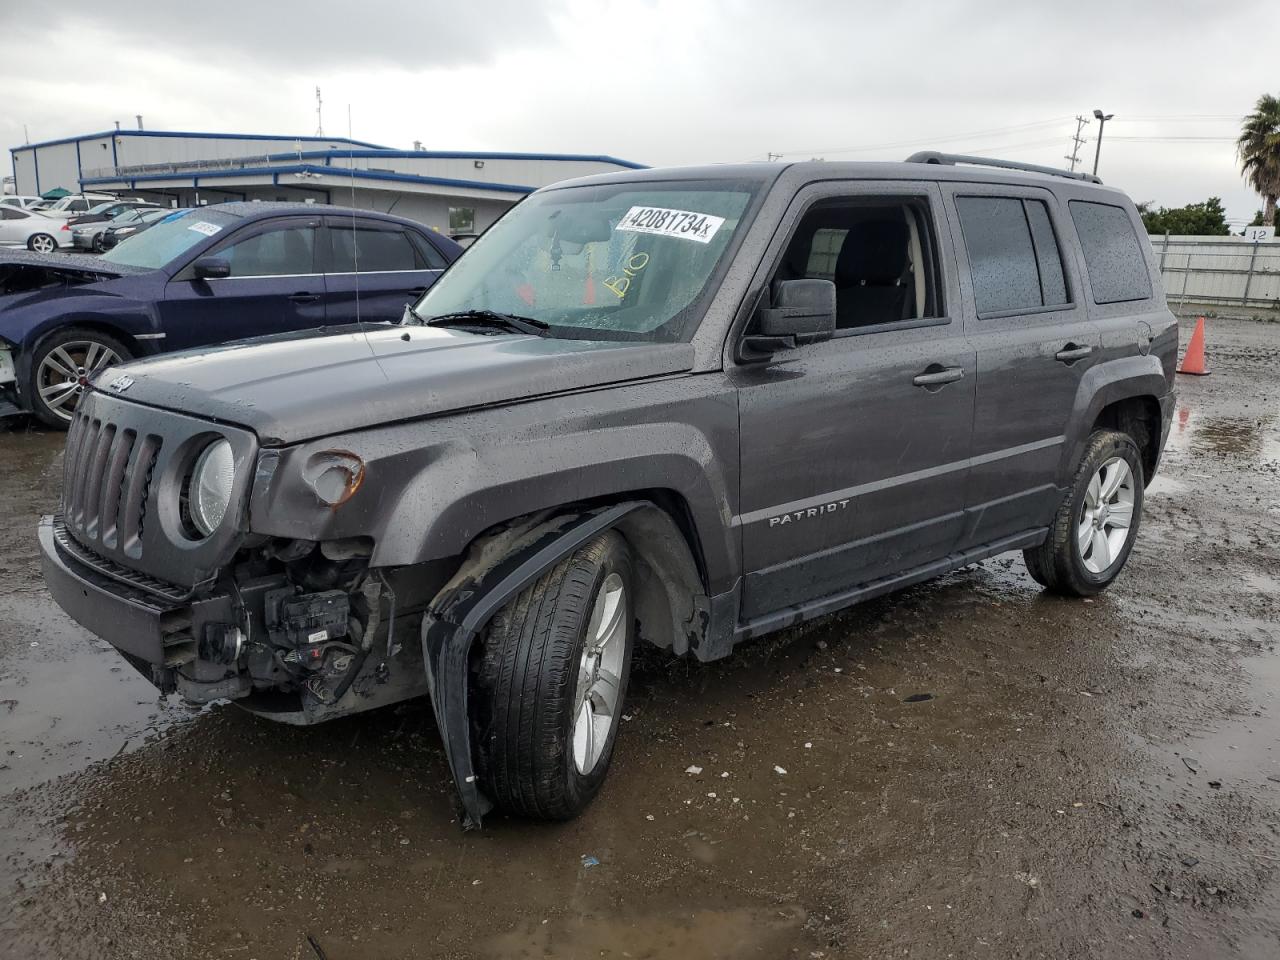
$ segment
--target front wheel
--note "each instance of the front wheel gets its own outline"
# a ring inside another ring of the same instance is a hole
[[[1090,436],[1069,493],[1057,511],[1046,543],[1023,552],[1029,574],[1040,584],[1057,593],[1084,597],[1100,593],[1119,575],[1127,560],[1139,528],[1144,492],[1144,475],[1141,453],[1130,435],[1112,430],[1099,430]]]
[[[25,394],[32,413],[45,424],[56,429],[68,429],[77,406],[92,379],[107,368],[130,358],[130,352],[116,339],[92,329],[68,328],[52,335],[38,345],[33,356]]]
[[[607,772],[617,735],[631,661],[634,627],[631,554],[618,533],[607,530],[555,566],[497,613],[485,634],[476,684],[478,773],[487,794],[507,812],[543,819],[566,820],[580,813],[595,796]]]

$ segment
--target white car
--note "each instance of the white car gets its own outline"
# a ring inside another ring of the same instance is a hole
[[[7,206],[25,209],[30,207],[42,199],[37,196],[15,195],[4,195],[0,197],[0,206]]]
[[[65,219],[55,219],[38,212],[20,209],[10,206],[0,206],[0,246],[23,246],[30,250],[41,253],[53,253],[61,247],[73,247],[73,236],[71,228]]]
[[[78,195],[68,195],[58,200],[45,212],[48,216],[67,219],[85,214],[93,207],[103,203],[114,201],[118,198],[111,195],[95,193],[86,193]]]

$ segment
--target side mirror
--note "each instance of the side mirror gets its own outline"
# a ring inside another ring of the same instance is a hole
[[[219,257],[204,257],[197,260],[193,266],[193,271],[196,278],[201,279],[221,279],[230,277],[231,269],[229,261]]]
[[[820,279],[797,279],[778,282],[774,290],[773,306],[758,309],[752,333],[743,338],[739,352],[740,359],[748,361],[768,360],[777,351],[833,338],[836,327],[836,289],[833,282]]]

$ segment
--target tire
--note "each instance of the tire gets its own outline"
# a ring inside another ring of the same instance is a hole
[[[1090,436],[1072,482],[1071,490],[1058,508],[1044,545],[1023,551],[1027,569],[1034,580],[1052,592],[1070,596],[1085,597],[1096,595],[1108,587],[1123,570],[1138,534],[1143,503],[1145,481],[1141,454],[1132,436],[1113,430],[1098,430]]]
[[[623,708],[635,634],[631,554],[619,534],[607,530],[559,563],[497,613],[486,632],[476,680],[477,772],[486,794],[507,812],[545,820],[567,820],[579,814],[597,794],[609,767]],[[588,655],[588,633],[603,652],[593,659]],[[597,682],[585,688],[579,676],[583,670]],[[588,729],[596,735],[587,743]],[[612,690],[611,713],[607,702]]]
[[[77,404],[91,378],[108,367],[131,359],[131,352],[116,338],[92,329],[70,327],[56,332],[37,344],[24,385],[23,394],[33,414],[44,424],[55,429],[68,429]]]
[[[94,253],[101,254],[104,250],[102,235],[102,233],[98,233],[94,235],[91,245],[91,251]]]
[[[28,250],[35,252],[47,254],[56,252],[58,248],[57,240],[52,236],[42,233],[37,233],[28,238],[27,245]]]

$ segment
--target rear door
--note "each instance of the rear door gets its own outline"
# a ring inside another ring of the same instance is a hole
[[[857,587],[934,561],[951,551],[961,530],[974,404],[974,353],[963,332],[954,268],[936,184],[851,182],[810,186],[798,196],[766,260],[766,296],[776,280],[806,277],[832,280],[837,286],[838,331],[834,339],[778,353],[769,364],[738,365],[729,372],[740,394],[740,527],[745,580],[743,614],[748,620],[788,607],[840,596]]]
[[[161,308],[168,349],[218,343],[241,338],[324,326],[326,317],[324,279],[317,267],[317,242],[320,231],[319,218],[293,217],[252,222],[200,255],[226,259],[232,268],[229,278],[198,279],[190,263],[169,281]]]
[[[1062,495],[1060,464],[1068,426],[1082,379],[1098,359],[1100,336],[1083,303],[1075,258],[1065,239],[1071,236],[1064,211],[1051,191],[1033,187],[958,183],[943,185],[962,265],[961,280],[967,286],[965,328],[977,356],[977,389],[966,524],[960,543],[965,548],[998,542],[1049,522]]]
[[[407,304],[416,299],[436,280],[447,264],[444,257],[425,236],[396,222],[361,217],[329,216],[325,218],[327,239],[327,259],[325,270],[329,323],[364,321],[400,322]]]

